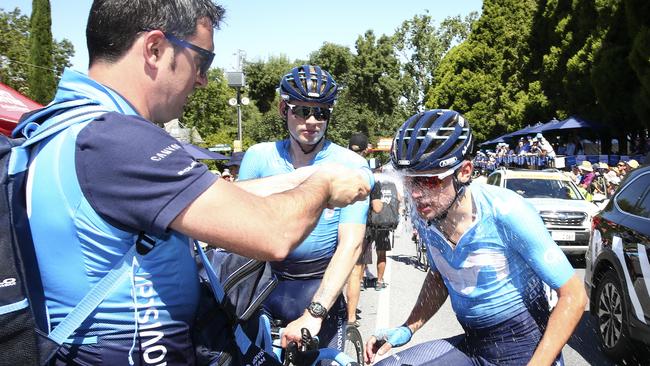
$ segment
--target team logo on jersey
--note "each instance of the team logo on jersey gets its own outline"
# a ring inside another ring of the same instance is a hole
[[[160,161],[164,159],[176,151],[181,149],[183,148],[179,145],[174,143],[164,148],[160,151],[155,154],[149,158],[153,161]]]

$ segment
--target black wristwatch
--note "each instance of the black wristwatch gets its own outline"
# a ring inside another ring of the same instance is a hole
[[[327,308],[318,302],[311,302],[307,308],[308,311],[313,317],[325,319],[327,318],[328,312]]]

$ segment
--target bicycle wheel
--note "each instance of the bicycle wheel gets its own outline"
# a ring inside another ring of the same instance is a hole
[[[359,365],[363,365],[363,343],[361,335],[358,329],[355,327],[348,326],[346,332],[346,339],[344,347],[344,353],[356,361]]]

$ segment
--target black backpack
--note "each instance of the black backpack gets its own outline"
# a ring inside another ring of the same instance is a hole
[[[399,202],[396,185],[389,181],[375,182],[375,189],[381,190],[381,199],[383,203],[382,209],[379,213],[375,213],[370,207],[367,224],[372,228],[379,229],[392,230],[396,229],[400,221],[399,210]]]
[[[29,229],[26,211],[24,183],[25,173],[9,176],[8,167],[12,148],[23,143],[25,139],[12,139],[0,134],[0,179],[3,192],[0,196],[0,310],[0,340],[3,350],[0,356],[0,365],[28,365],[43,364],[56,348],[56,344],[47,338],[45,309],[35,304],[44,304],[43,293]]]
[[[30,135],[30,139],[6,137],[0,134],[0,179],[2,190],[0,197],[0,348],[0,366],[11,365],[45,365],[57,349],[91,312],[95,308],[94,301],[82,301],[75,309],[77,314],[66,318],[64,326],[55,333],[49,333],[47,314],[41,279],[27,216],[25,182],[30,146],[55,134],[74,124],[105,112],[102,107],[91,105],[85,100],[62,103],[55,111],[38,110],[30,113],[29,116],[48,113],[49,122],[41,128],[35,124],[19,126]],[[103,299],[109,291],[99,287],[93,288],[92,295]],[[107,278],[104,285],[113,283],[115,278]]]

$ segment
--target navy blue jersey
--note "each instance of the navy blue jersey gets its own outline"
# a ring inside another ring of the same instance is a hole
[[[193,354],[189,331],[194,318],[199,296],[197,273],[189,237],[169,230],[170,222],[214,182],[216,177],[184,151],[180,143],[159,127],[137,115],[136,111],[120,95],[79,73],[65,71],[54,101],[88,98],[97,101],[111,111],[95,119],[72,126],[40,145],[29,167],[27,200],[31,227],[52,327],[56,326],[97,282],[107,274],[135,242],[139,232],[145,232],[156,240],[155,248],[146,255],[135,255],[130,278],[119,285],[73,335],[69,341],[89,345],[99,344],[102,350],[117,350],[110,362],[126,364],[129,349],[146,364],[153,360],[157,364],[167,363],[186,363]],[[93,358],[80,358],[94,364]]]

